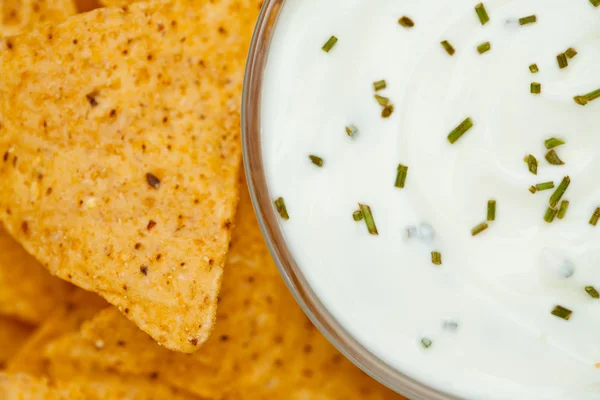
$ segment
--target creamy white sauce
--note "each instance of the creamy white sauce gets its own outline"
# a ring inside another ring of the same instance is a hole
[[[371,351],[402,372],[440,390],[460,396],[482,399],[600,399],[600,304],[583,290],[590,284],[600,290],[600,225],[594,228],[587,222],[600,202],[600,99],[581,108],[572,97],[600,88],[600,8],[594,8],[588,0],[501,0],[484,2],[491,21],[482,27],[473,8],[478,0],[287,0],[280,16],[268,60],[262,97],[262,139],[271,196],[284,197],[291,220],[280,223],[294,256],[311,285],[334,317]],[[552,190],[530,194],[529,186],[546,181],[558,183],[568,174],[572,182],[564,197],[571,202],[566,218],[548,225],[543,219]],[[377,93],[390,98],[396,109],[390,119],[381,119],[381,108],[373,98],[373,82],[385,78],[388,88]],[[351,219],[359,201],[371,206],[380,236],[369,235],[365,223]],[[544,140],[552,136],[566,139],[567,144],[556,149],[566,166],[551,166],[545,160]],[[497,218],[483,234],[472,238],[470,229],[486,219],[487,200],[497,199]],[[452,146],[445,136],[468,116],[476,125]],[[407,227],[430,224],[436,234],[407,239]],[[410,166],[405,190],[394,187],[398,163]],[[560,70],[555,56],[573,46],[579,54]],[[531,152],[539,161],[539,175],[530,174],[522,158]],[[574,311],[569,322],[550,314],[557,304]],[[521,27],[516,19],[536,13],[539,22]],[[404,14],[415,20],[415,28],[405,29],[396,22]],[[340,39],[328,54],[320,49],[332,34]],[[318,168],[308,160],[309,153],[323,157],[325,166]],[[430,251],[441,251],[444,264],[433,266]],[[457,52],[451,58],[439,44],[446,39]],[[492,50],[480,56],[475,47],[490,40]],[[542,83],[542,95],[530,94],[530,82]],[[353,123],[360,132],[350,139],[343,128]],[[427,350],[419,342],[425,336],[434,342]],[[532,75],[527,66],[536,62],[541,72]],[[448,323],[456,322],[456,330],[443,328]]]

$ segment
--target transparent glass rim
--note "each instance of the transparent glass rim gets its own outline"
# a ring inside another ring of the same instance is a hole
[[[305,313],[330,342],[352,362],[370,376],[396,392],[415,400],[451,400],[456,398],[433,389],[407,376],[395,369],[373,354],[361,344],[339,324],[324,306],[309,285],[287,247],[272,204],[262,160],[260,118],[262,79],[271,40],[280,10],[286,0],[265,0],[256,25],[248,56],[243,87],[241,119],[244,164],[247,181],[255,212],[258,218],[262,231],[271,253],[286,284]]]

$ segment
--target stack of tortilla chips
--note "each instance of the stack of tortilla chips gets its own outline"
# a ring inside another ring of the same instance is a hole
[[[241,175],[240,104],[245,59],[260,0],[154,0],[138,3],[110,0],[102,7],[90,0],[75,5],[71,0],[0,0],[0,159],[0,399],[390,399],[398,397],[359,371],[330,345],[303,314],[281,280],[260,233]]]

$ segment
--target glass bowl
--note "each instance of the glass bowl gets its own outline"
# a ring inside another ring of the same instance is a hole
[[[425,400],[447,400],[455,398],[427,386],[405,375],[387,364],[364,347],[337,322],[324,306],[310,287],[287,247],[276,216],[266,179],[262,158],[261,137],[261,101],[262,80],[271,41],[279,13],[286,0],[265,0],[257,22],[247,61],[242,102],[242,130],[244,162],[247,180],[254,207],[266,241],[283,278],[292,293],[306,314],[327,339],[352,362],[372,377],[393,390],[412,399]]]

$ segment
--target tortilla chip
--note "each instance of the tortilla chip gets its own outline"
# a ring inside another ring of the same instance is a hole
[[[82,323],[90,318],[108,305],[105,301],[95,294],[78,290],[70,297],[69,301],[59,307],[28,339],[20,349],[10,360],[7,366],[7,371],[15,373],[20,372],[24,372],[36,376],[47,375],[47,360],[45,359],[43,350],[49,342],[65,334],[78,331]]]
[[[16,353],[17,353],[30,334],[32,333],[34,328],[14,319],[0,316],[0,369],[3,369],[9,359]]]
[[[200,350],[192,355],[179,354],[161,348],[114,309],[103,310],[91,321],[82,326],[81,333],[62,338],[47,346],[47,357],[66,356],[76,360],[93,360],[106,368],[129,374],[158,375],[163,382],[205,398],[278,399],[395,399],[401,398],[365,375],[334,349],[305,316],[285,286],[264,242],[248,196],[244,194],[241,199],[221,295],[216,326],[212,336]]]
[[[69,384],[61,385],[50,384],[48,380],[44,378],[35,378],[25,374],[8,374],[0,371],[0,398],[7,400],[72,400],[83,399],[84,395],[78,387]]]
[[[183,0],[174,2],[144,2],[122,9],[106,8],[80,14],[55,27],[47,26],[33,33],[0,41],[0,172],[0,216],[10,233],[54,274],[103,296],[166,348],[191,353],[208,338],[213,326],[224,261],[230,238],[230,228],[238,197],[241,150],[239,127],[239,101],[246,48],[240,34],[240,23],[217,3]]]
[[[74,4],[71,0],[2,0],[0,3],[0,37],[13,36],[30,30],[39,24],[61,22],[76,12]]]

